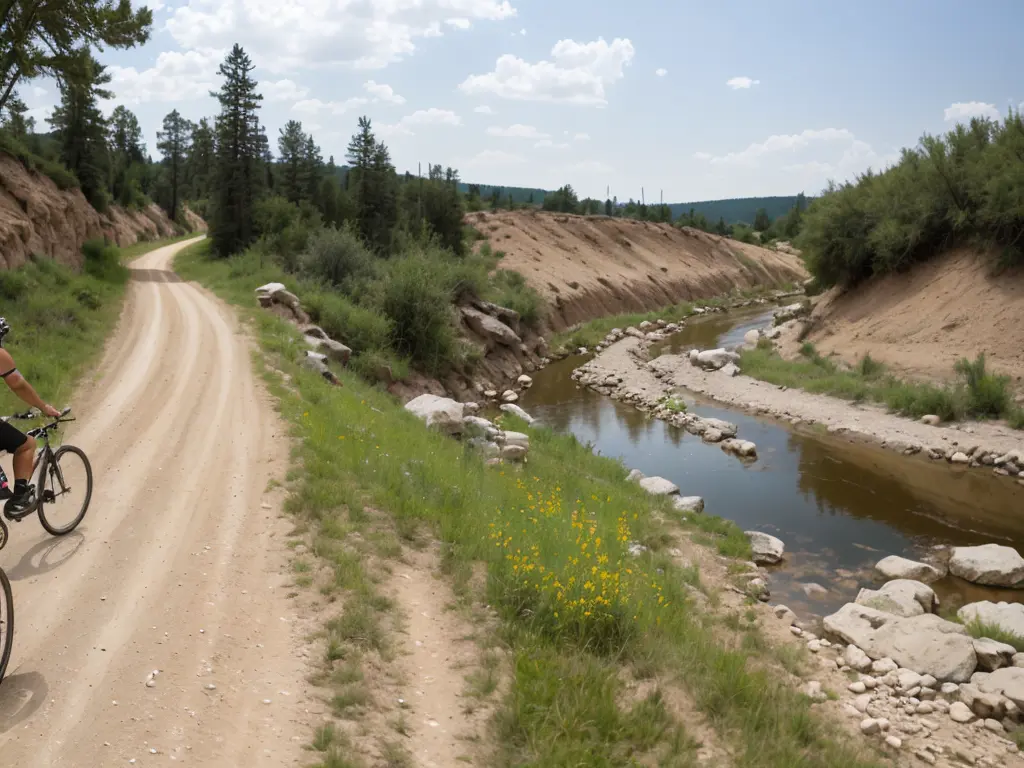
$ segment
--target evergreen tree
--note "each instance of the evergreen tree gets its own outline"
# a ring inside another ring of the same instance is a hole
[[[302,158],[302,190],[303,198],[310,201],[319,208],[322,204],[319,197],[320,189],[320,183],[323,173],[323,162],[321,152],[311,135],[307,135],[304,142]]]
[[[280,131],[278,139],[278,144],[280,183],[280,194],[293,203],[298,204],[303,194],[303,169],[306,138],[300,122],[290,119]]]
[[[110,118],[110,146],[115,155],[123,157],[126,163],[144,163],[146,159],[145,145],[142,140],[142,131],[136,116],[129,110],[123,106],[116,106]]]
[[[251,76],[254,66],[249,57],[236,43],[218,70],[225,80],[219,93],[214,94],[220,103],[221,111],[216,123],[217,151],[216,173],[211,196],[212,212],[209,223],[213,248],[218,255],[225,257],[237,253],[254,239],[253,207],[258,189],[261,185],[261,152],[264,148],[258,121],[258,108],[262,98],[256,91],[257,83]]]
[[[609,217],[613,215],[612,202],[610,198],[605,200],[605,215]]]
[[[765,208],[759,208],[756,213],[753,226],[755,231],[764,232],[770,228],[771,224],[771,220],[769,217]]]
[[[94,69],[90,48],[94,45],[100,47],[129,48],[147,41],[152,23],[152,12],[144,7],[134,11],[129,0],[85,0],[50,2],[40,1],[4,0],[0,17],[0,112],[4,109],[19,82],[42,76],[54,77],[65,90],[72,81],[93,82]]]
[[[168,171],[169,199],[167,207],[168,216],[173,220],[177,218],[179,211],[180,192],[185,178],[184,167],[192,131],[194,126],[175,109],[164,118],[163,131],[157,133],[157,149],[163,154],[164,164]]]
[[[190,201],[206,200],[210,193],[210,182],[215,159],[215,147],[214,132],[207,118],[202,118],[198,124],[193,125],[188,152],[185,163],[185,195]]]
[[[56,133],[62,162],[78,179],[82,191],[88,201],[99,211],[105,211],[109,198],[107,187],[110,170],[110,161],[107,143],[107,124],[98,106],[98,99],[110,99],[112,94],[100,87],[110,82],[111,77],[91,55],[87,55],[75,80],[66,81],[63,86],[61,103],[48,120]]]
[[[6,104],[6,116],[0,125],[14,136],[18,138],[23,138],[34,132],[35,126],[34,118],[26,117],[27,107],[17,94],[13,94]]]
[[[392,237],[398,218],[397,180],[387,147],[375,139],[369,118],[364,116],[359,119],[359,130],[352,138],[347,149],[348,157],[351,168],[346,178],[353,196],[354,212],[360,234],[371,248],[382,254],[390,253]]]

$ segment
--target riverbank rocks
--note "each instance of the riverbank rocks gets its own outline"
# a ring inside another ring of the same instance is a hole
[[[756,347],[761,337],[760,331],[756,329],[748,330],[744,335],[744,345],[751,347]]]
[[[676,484],[664,478],[655,476],[653,477],[643,477],[639,479],[639,486],[651,495],[662,496],[678,495],[680,489]]]
[[[460,311],[463,320],[470,329],[479,336],[486,340],[489,346],[498,344],[515,349],[523,342],[513,329],[497,318],[471,307],[461,307]]]
[[[1024,638],[1024,605],[1016,603],[982,601],[968,604],[960,608],[958,612],[958,618],[966,624],[976,622],[991,627],[995,627],[1004,631],[1012,633]]]
[[[1013,666],[1013,658],[1017,652],[1015,647],[987,637],[973,639],[973,643],[978,660],[978,669],[987,672],[992,672],[1004,667]]]
[[[757,454],[756,444],[751,441],[729,438],[719,443],[722,450],[747,458],[755,458]]]
[[[967,581],[988,586],[1005,587],[1015,587],[1024,583],[1024,560],[1018,552],[1010,547],[996,544],[954,548],[949,564],[950,572],[954,575]]]
[[[330,369],[327,364],[327,359],[326,355],[311,350],[307,350],[299,362],[302,366],[319,374],[330,383],[336,385],[340,385],[340,381]]]
[[[682,512],[697,513],[702,513],[704,510],[704,501],[702,497],[698,496],[677,496],[673,498],[673,505],[675,509]]]
[[[773,324],[777,326],[789,321],[808,314],[810,310],[809,303],[795,303],[779,308],[773,312]]]
[[[896,579],[888,582],[878,590],[861,589],[855,601],[856,604],[866,606],[901,617],[911,617],[934,612],[939,602],[933,590],[924,583],[907,579]]]
[[[424,421],[427,426],[450,435],[460,435],[464,428],[464,409],[463,404],[451,399],[430,394],[423,394],[406,403],[405,409]]]
[[[765,533],[757,531],[746,531],[745,534],[750,542],[753,561],[758,564],[777,564],[783,560],[785,545],[780,539]]]
[[[304,340],[312,349],[322,352],[329,358],[346,366],[353,352],[350,348],[338,341],[331,339],[321,327],[314,325],[308,325],[301,328]]]
[[[932,565],[907,559],[896,555],[884,558],[875,565],[875,570],[887,579],[908,579],[925,583],[930,583],[938,580],[944,576],[942,572]]]
[[[533,417],[518,405],[511,403],[505,403],[500,406],[501,411],[517,417],[526,422],[527,424],[531,425],[536,421]]]
[[[707,370],[716,370],[721,369],[729,363],[735,363],[739,361],[739,355],[722,348],[707,350],[700,352],[696,355],[696,365]],[[693,362],[693,357],[691,352],[691,362]]]
[[[944,620],[933,614],[925,614],[912,617],[901,617],[859,604],[849,603],[833,614],[823,619],[823,626],[827,635],[857,646],[873,659],[890,658],[901,667],[922,674],[932,675],[937,681],[962,683],[969,681],[977,666],[977,659],[972,640],[963,626]]]
[[[993,672],[977,684],[982,693],[997,694],[1012,702],[1019,711],[1024,710],[1024,669],[1013,667],[1008,667]]]

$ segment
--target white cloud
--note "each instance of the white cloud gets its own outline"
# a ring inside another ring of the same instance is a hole
[[[309,92],[308,88],[298,85],[293,81],[289,79],[285,79],[277,81],[264,81],[260,82],[258,88],[263,97],[265,102],[271,102],[296,101],[305,99]]]
[[[483,150],[469,160],[466,164],[475,167],[484,167],[491,168],[522,164],[526,161],[523,156],[501,150]]]
[[[573,137],[575,141],[589,141],[591,138],[589,134],[581,132],[582,133],[576,133]]]
[[[613,172],[613,168],[609,165],[601,161],[593,160],[584,160],[569,167],[573,171],[588,174],[608,174]]]
[[[661,77],[665,77],[668,73],[668,71],[664,68],[660,68],[655,71],[656,76]]]
[[[149,102],[176,102],[208,97],[211,90],[217,90],[221,85],[217,70],[218,62],[223,58],[222,51],[206,49],[182,52],[166,51],[159,54],[153,67],[140,71],[135,68],[112,65],[107,68],[112,77],[109,89],[115,94],[109,104],[137,105]]]
[[[494,110],[489,106],[483,105],[477,107],[472,110],[476,113],[488,115],[494,114]]]
[[[491,136],[506,138],[535,139],[548,139],[550,135],[539,131],[534,126],[519,124],[514,124],[506,128],[497,126],[492,126],[487,129],[486,133]]]
[[[742,89],[749,89],[753,86],[760,84],[760,80],[756,80],[745,76],[741,76],[732,78],[726,82],[727,86],[735,90]]]
[[[975,117],[986,117],[997,121],[1001,117],[999,111],[995,105],[982,102],[973,101],[964,103],[954,103],[949,107],[944,110],[944,117],[945,121],[966,122]]]
[[[39,99],[47,96],[49,92],[44,88],[37,85],[34,85],[31,90],[32,97]]]
[[[166,23],[167,32],[185,49],[204,48],[228,49],[234,42],[240,42],[258,66],[275,72],[342,64],[363,68],[380,68],[412,55],[420,39],[442,35],[442,25],[458,30],[480,21],[501,21],[515,16],[517,12],[508,0],[293,0],[283,3],[272,0],[189,0],[174,9]]]
[[[364,83],[364,88],[373,98],[376,103],[377,101],[399,105],[404,104],[407,99],[395,93],[390,85],[376,83],[373,79]]]
[[[721,194],[719,190],[742,189],[748,195],[772,194],[771,189],[803,190],[815,195],[831,179],[839,181],[851,178],[870,168],[881,170],[898,159],[898,154],[880,154],[868,143],[858,138],[848,129],[825,128],[820,130],[810,129],[795,134],[774,135],[739,150],[718,155],[707,152],[696,152],[693,157],[705,165],[704,185]]]
[[[380,125],[377,130],[383,136],[414,135],[413,127],[437,125],[458,126],[462,124],[461,117],[452,111],[435,108],[431,108],[424,110],[418,110],[400,119],[397,123]]]
[[[634,59],[635,49],[630,40],[617,38],[610,43],[600,38],[590,43],[578,43],[572,40],[559,40],[551,50],[551,60],[543,60],[532,64],[511,54],[505,54],[497,59],[494,71],[480,75],[471,75],[458,87],[465,93],[472,95],[493,95],[512,100],[560,102],[594,106],[607,105],[606,89],[624,76],[624,69]]]
[[[534,148],[550,148],[561,149],[568,148],[571,144],[564,142],[555,143],[552,139],[546,138],[535,143]]]
[[[361,97],[353,97],[341,102],[325,102],[315,98],[302,100],[292,105],[292,111],[312,116],[321,114],[325,112],[336,115],[341,115],[369,103],[368,99]]]

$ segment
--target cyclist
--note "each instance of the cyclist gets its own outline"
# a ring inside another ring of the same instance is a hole
[[[35,440],[4,421],[0,421],[0,451],[12,452],[15,482],[13,493],[7,501],[4,510],[4,515],[10,519],[23,517],[25,511],[31,509],[35,503],[33,487],[29,485],[36,447]],[[17,396],[30,406],[37,408],[45,415],[56,418],[60,416],[60,411],[43,401],[16,367],[13,358],[3,347],[3,339],[11,330],[5,318],[0,317],[0,376]],[[6,478],[0,468],[0,494],[6,495],[11,492],[7,487]]]

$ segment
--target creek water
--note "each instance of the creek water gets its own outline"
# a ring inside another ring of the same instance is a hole
[[[758,460],[747,463],[696,437],[623,403],[578,386],[569,376],[588,358],[577,356],[558,361],[535,375],[533,387],[522,395],[521,406],[556,431],[570,432],[602,455],[621,458],[627,467],[677,482],[683,494],[703,496],[707,513],[733,520],[744,530],[762,530],[784,540],[787,554],[784,563],[769,568],[772,602],[784,602],[800,614],[830,612],[855,598],[859,588],[880,585],[872,566],[890,553],[918,560],[930,546],[1005,543],[1024,553],[1024,487],[978,470],[952,469],[948,464],[917,457],[904,457],[875,446],[852,443],[810,427],[798,427],[708,403],[683,392],[691,412],[736,423],[741,438],[757,443]],[[740,343],[746,331],[771,324],[771,312],[758,311],[714,315],[689,321],[682,331],[652,348],[651,355]],[[1024,591],[987,589],[949,576],[934,586],[945,608],[979,600],[1024,602]]]

